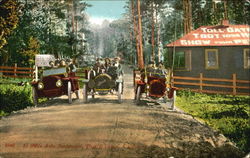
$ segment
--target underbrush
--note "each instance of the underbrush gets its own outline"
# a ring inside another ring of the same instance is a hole
[[[13,111],[15,111],[26,108],[26,107],[31,106],[33,105],[31,95],[31,86],[28,84],[23,85],[25,86],[20,86],[13,84],[1,84],[0,87],[0,112],[1,110],[0,114],[5,115],[6,115],[12,112]]]
[[[27,82],[25,82],[21,85],[15,84],[0,84],[0,117],[8,115],[12,112],[15,111],[21,110],[31,106],[34,106],[34,104],[32,100],[32,89],[31,85]],[[39,103],[46,101],[48,99],[39,99]],[[8,82],[12,82],[14,81],[10,81]]]
[[[248,96],[235,96],[227,95],[205,94],[197,93],[186,90],[182,90],[177,92],[176,106],[195,117],[202,120],[214,129],[219,131],[222,133],[232,141],[236,143],[236,144],[242,151],[249,152],[250,146],[250,97]]]

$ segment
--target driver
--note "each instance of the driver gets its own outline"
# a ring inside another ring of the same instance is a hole
[[[111,61],[110,58],[105,58],[105,65],[104,66],[106,70],[106,72],[111,65]]]
[[[148,67],[147,65],[146,71],[149,73],[153,73],[155,70],[155,62],[154,61],[150,61]]]
[[[69,71],[72,72],[76,72],[77,68],[75,64],[75,61],[71,59],[69,59],[67,60]]]
[[[167,72],[164,66],[163,62],[159,62],[158,66],[157,67],[157,71],[156,69],[157,73],[164,75],[167,75]]]

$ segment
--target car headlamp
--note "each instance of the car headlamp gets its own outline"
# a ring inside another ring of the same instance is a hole
[[[38,89],[41,90],[44,88],[44,84],[41,82],[39,82],[38,85]]]
[[[56,83],[56,85],[57,87],[61,87],[62,85],[62,81],[59,79]]]

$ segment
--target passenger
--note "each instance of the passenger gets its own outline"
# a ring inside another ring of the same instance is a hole
[[[71,59],[67,58],[66,61],[66,66],[69,66],[71,62]]]
[[[71,72],[76,72],[77,71],[77,67],[76,64],[77,66],[76,59],[72,59],[74,60],[70,60],[72,61],[69,66],[71,70]]]
[[[96,73],[99,74],[104,72],[105,70],[104,63],[105,65],[105,63],[102,58],[98,58],[97,57],[96,62],[93,68]]]
[[[160,61],[157,67],[157,70],[156,71],[159,76],[162,77],[168,74],[167,73],[167,72],[165,68],[163,63],[161,62]]]
[[[59,67],[60,65],[60,61],[61,60],[57,59],[55,61],[55,67]]]
[[[113,66],[117,67],[118,69],[118,74],[124,75],[122,74],[124,74],[122,70],[122,67],[120,63],[120,59],[121,58],[118,57],[114,58]]]
[[[106,72],[111,65],[111,61],[110,58],[105,58],[105,65],[104,66],[106,70]]]
[[[66,63],[64,59],[61,59],[60,62],[60,67],[65,67],[66,65]]]
[[[149,64],[146,69],[147,73],[152,74],[150,73],[154,73],[155,69],[155,62],[154,61],[150,61]]]
[[[50,68],[54,68],[55,66],[55,62],[53,61],[51,61],[49,62]]]

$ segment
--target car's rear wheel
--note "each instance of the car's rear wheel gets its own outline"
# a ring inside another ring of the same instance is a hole
[[[118,103],[121,103],[122,101],[121,97],[122,93],[122,83],[119,83],[118,86],[118,93],[117,91],[118,99]]]
[[[74,93],[76,94],[76,98],[79,99],[79,90],[78,90]]]
[[[37,92],[35,88],[36,87],[32,87],[32,97],[34,105],[37,106],[38,104],[38,97]]]
[[[135,101],[137,105],[140,103],[141,93],[141,86],[138,86],[136,90],[135,97]]]
[[[86,103],[88,102],[88,95],[87,88],[87,84],[83,84],[83,102]]]
[[[72,96],[71,87],[71,83],[72,82],[68,81],[68,100],[71,105],[72,101]]]

